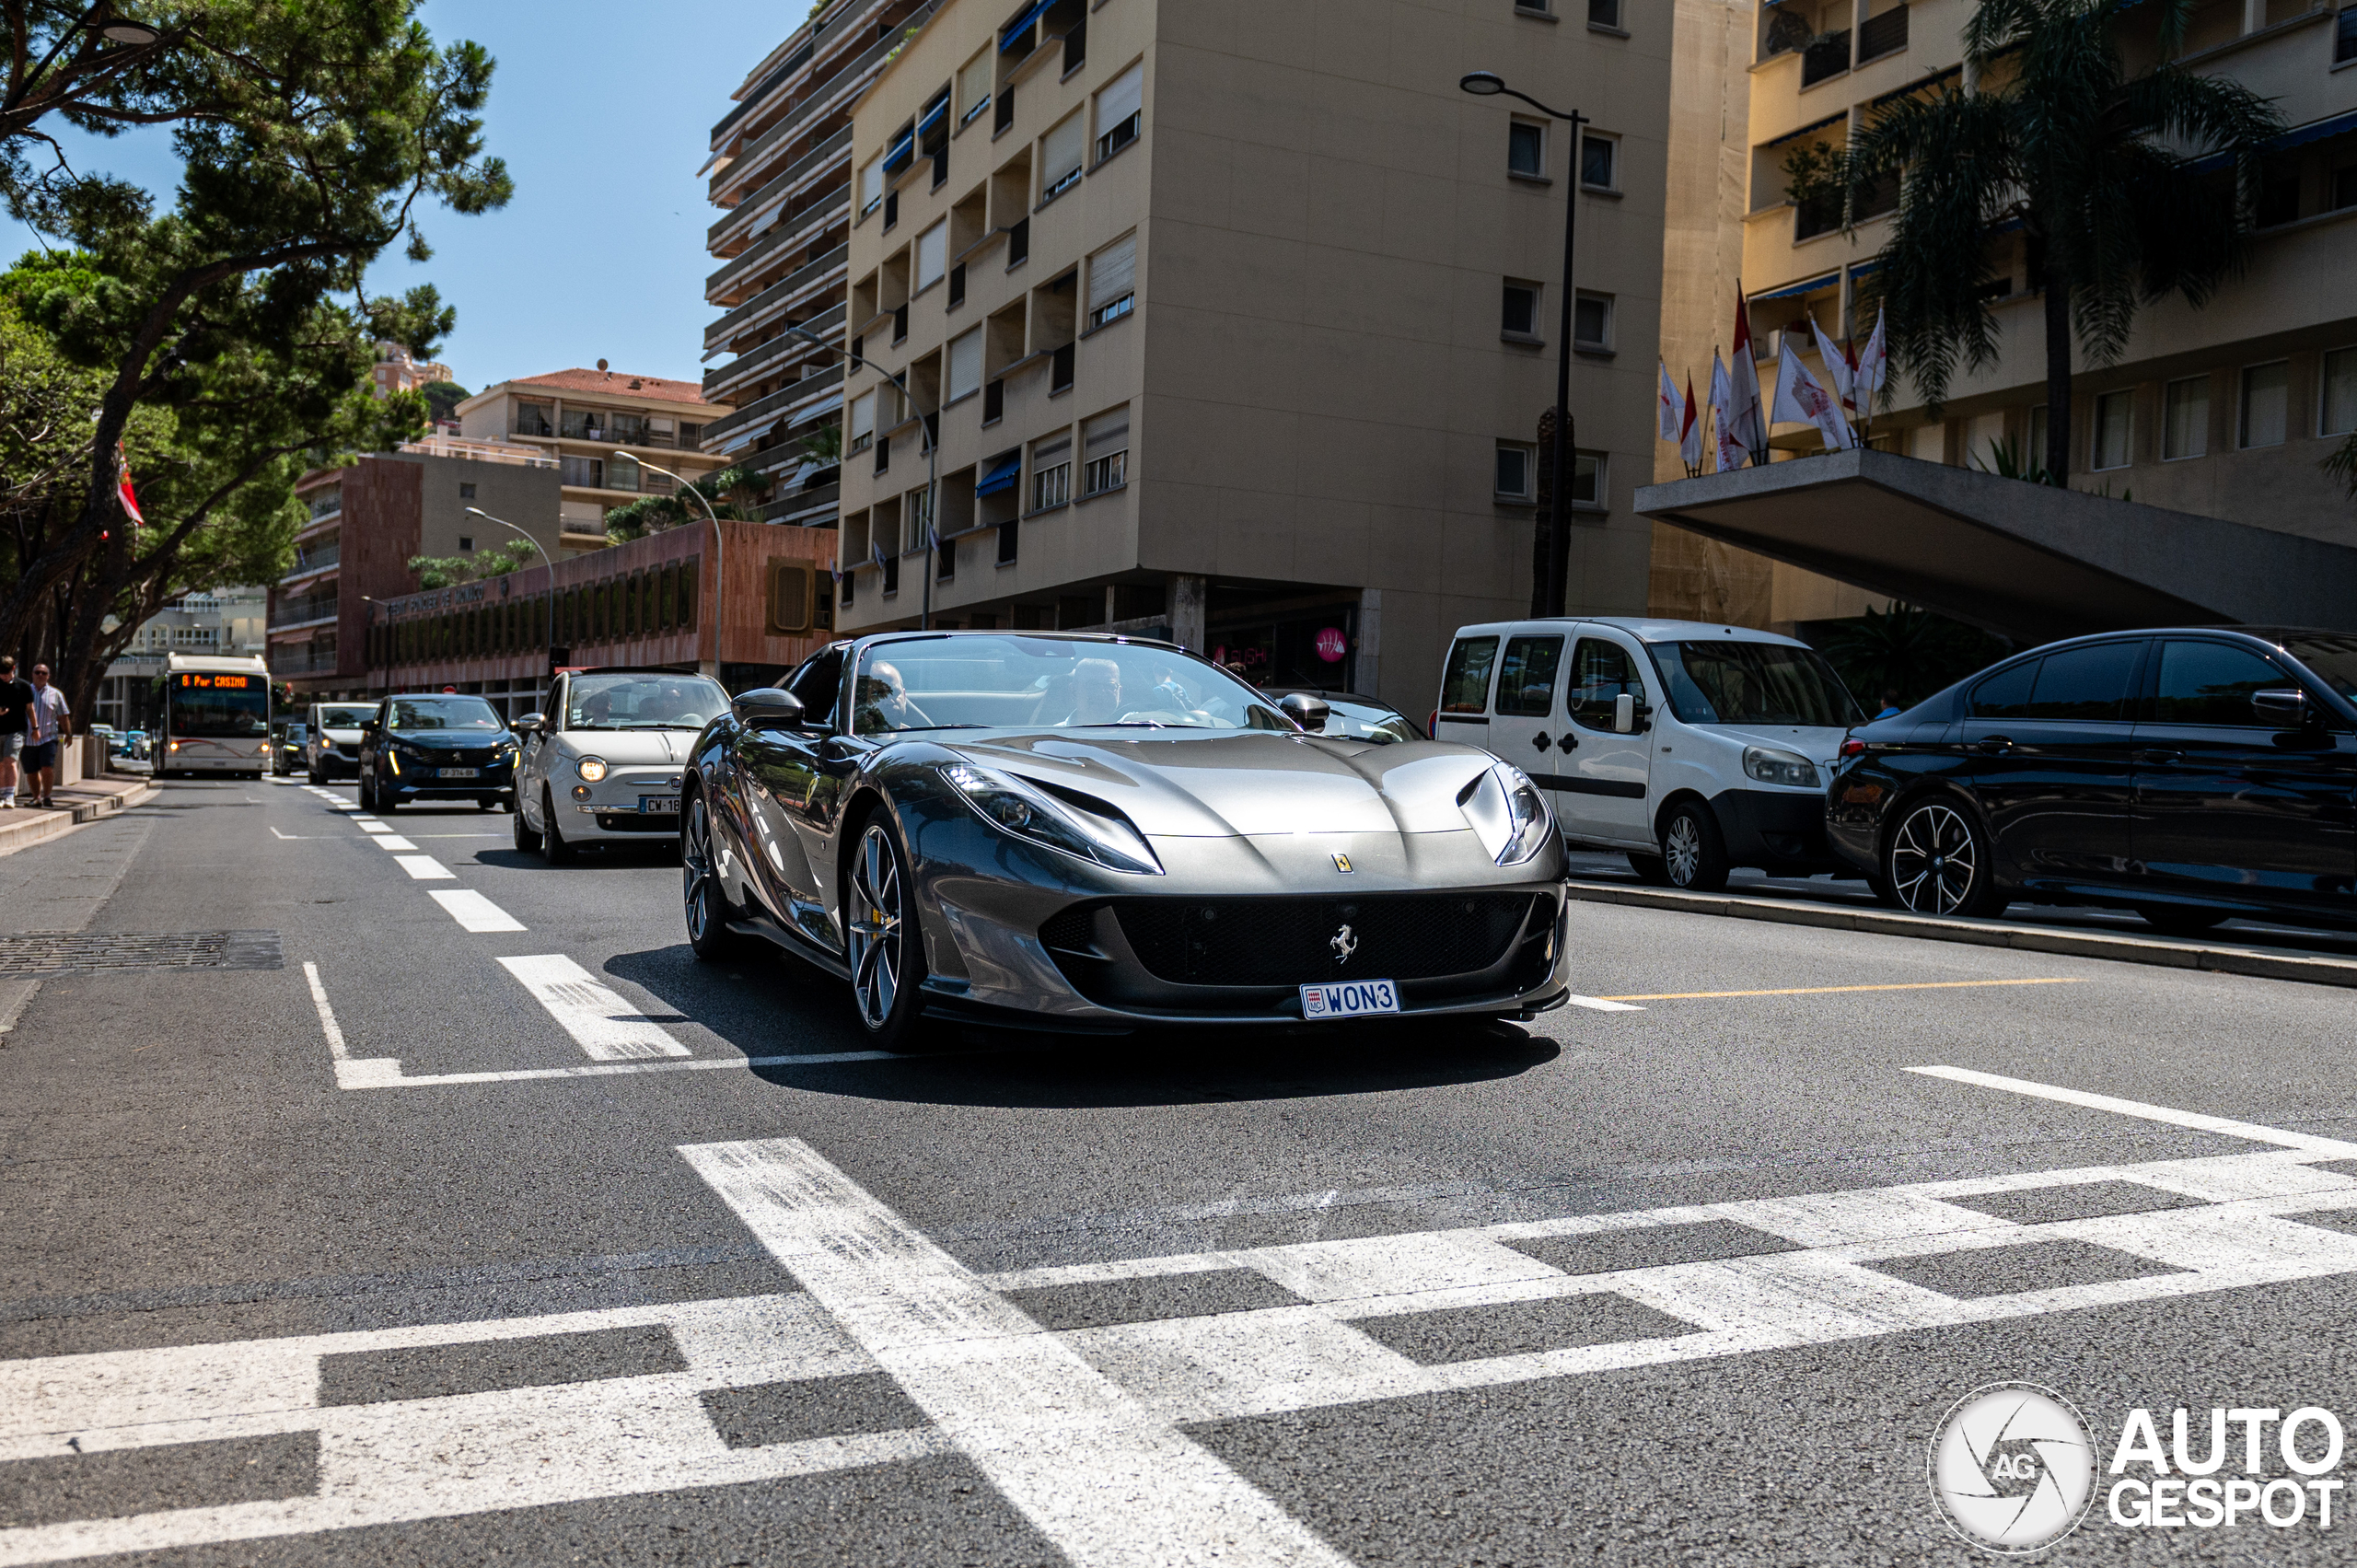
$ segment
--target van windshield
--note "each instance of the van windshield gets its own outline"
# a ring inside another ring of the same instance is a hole
[[[1841,729],[1865,721],[1864,715],[1831,667],[1806,647],[1730,640],[1651,644],[1649,647],[1664,675],[1673,710],[1681,721],[1690,724],[1765,725]]]

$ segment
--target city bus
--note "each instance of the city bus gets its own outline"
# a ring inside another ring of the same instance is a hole
[[[171,653],[159,683],[158,719],[150,736],[150,753],[155,775],[231,773],[258,779],[270,764],[272,703],[270,676],[262,657],[208,656]]]

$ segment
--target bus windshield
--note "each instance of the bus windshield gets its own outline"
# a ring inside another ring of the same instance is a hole
[[[262,677],[236,674],[180,674],[173,676],[168,689],[171,708],[168,729],[175,738],[256,738],[268,733],[269,691]]]

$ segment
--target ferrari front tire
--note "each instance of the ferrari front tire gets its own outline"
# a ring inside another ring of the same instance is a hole
[[[888,817],[879,812],[862,829],[852,864],[845,903],[848,946],[856,1012],[872,1045],[886,1051],[905,1050],[915,1042],[922,1022],[922,988],[925,973],[913,889],[907,873],[908,858]]]
[[[740,957],[750,947],[750,940],[728,928],[734,912],[721,885],[710,815],[702,796],[691,795],[684,805],[679,851],[682,872],[683,914],[691,950],[699,961],[727,962]]]

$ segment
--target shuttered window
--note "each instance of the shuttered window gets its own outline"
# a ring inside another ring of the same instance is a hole
[[[946,219],[926,229],[919,237],[916,248],[916,291],[920,292],[943,279],[946,274]]]
[[[1086,141],[1085,116],[1076,111],[1050,131],[1043,139],[1041,156],[1041,202],[1045,202],[1074,183],[1083,172]]]
[[[991,52],[984,50],[961,68],[958,77],[957,99],[958,120],[961,125],[985,109],[991,100],[993,85],[993,59]]]
[[[948,346],[946,401],[953,401],[980,390],[983,358],[983,330],[979,326],[953,340]]]
[[[1130,67],[1097,95],[1097,157],[1101,161],[1136,138],[1142,122],[1143,64]]]
[[[1091,418],[1084,425],[1084,494],[1093,494],[1118,488],[1126,482],[1126,456],[1129,444],[1129,411],[1126,404]]]
[[[1093,328],[1128,313],[1133,301],[1135,265],[1135,235],[1125,237],[1089,257],[1088,278],[1088,325]]]

